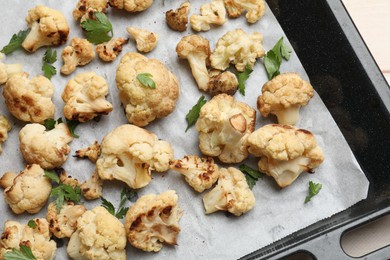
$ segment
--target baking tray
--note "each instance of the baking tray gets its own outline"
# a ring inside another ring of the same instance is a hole
[[[344,253],[340,246],[340,239],[343,233],[353,227],[364,224],[390,212],[390,89],[387,83],[340,0],[267,0],[268,4],[278,20],[302,63],[314,87],[319,94],[341,130],[363,170],[370,182],[368,197],[350,208],[329,218],[316,223],[266,247],[245,256],[241,259],[278,259],[287,257],[295,252],[307,252],[315,259],[354,259]],[[390,247],[388,246],[368,255],[363,259],[390,259]]]

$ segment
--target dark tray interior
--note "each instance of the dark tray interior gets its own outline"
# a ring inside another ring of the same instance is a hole
[[[390,102],[390,94],[389,87],[380,72],[369,52],[353,26],[347,27],[339,21],[352,22],[342,6],[339,0],[267,0],[268,4],[277,18],[303,65],[314,87],[319,94],[334,118],[350,146],[355,156],[370,182],[369,194],[367,199],[332,217],[314,224],[287,237],[271,245],[261,249],[245,257],[249,259],[269,257],[289,248],[296,246],[308,239],[322,235],[334,229],[362,218],[377,211],[390,206],[390,115],[388,110]],[[360,50],[369,55],[358,55]],[[354,33],[359,37],[351,37]],[[374,65],[368,67],[370,63]]]

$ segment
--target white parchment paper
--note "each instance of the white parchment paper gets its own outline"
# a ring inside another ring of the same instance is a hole
[[[347,208],[366,197],[369,184],[337,126],[317,93],[309,104],[301,110],[301,119],[298,126],[311,131],[316,137],[325,154],[325,162],[316,170],[315,174],[302,174],[291,187],[280,190],[271,178],[265,177],[257,182],[253,189],[256,199],[256,205],[253,210],[240,217],[228,217],[222,212],[205,216],[202,202],[203,194],[198,194],[189,187],[181,176],[174,172],[153,175],[153,181],[146,187],[139,191],[139,195],[150,193],[160,193],[168,189],[175,189],[179,196],[179,204],[185,212],[180,222],[182,230],[178,239],[178,246],[171,247],[166,246],[158,253],[146,253],[128,246],[128,259],[198,259],[202,257],[209,259],[235,259],[252,252],[320,220],[328,217]],[[108,15],[114,27],[114,36],[119,37],[128,37],[125,28],[130,25],[147,29],[158,33],[160,37],[158,47],[146,56],[159,59],[176,75],[180,82],[180,94],[175,111],[166,118],[151,123],[147,128],[172,144],[177,158],[190,154],[200,154],[198,147],[198,136],[194,127],[185,133],[186,124],[185,115],[202,93],[197,88],[186,61],[179,61],[175,51],[176,45],[183,36],[192,33],[191,28],[182,34],[168,29],[165,23],[165,11],[176,8],[180,5],[180,1],[166,0],[157,0],[146,12],[133,14],[111,9]],[[116,127],[127,122],[118,98],[118,93],[115,83],[115,71],[120,59],[108,64],[102,62],[96,58],[91,64],[77,69],[75,73],[67,77],[57,74],[52,79],[55,89],[56,118],[62,116],[63,103],[60,96],[67,81],[78,73],[86,71],[94,71],[106,78],[110,87],[109,100],[114,104],[114,110],[109,116],[105,116],[98,122],[92,121],[79,126],[76,131],[81,137],[71,142],[72,154],[78,149],[88,146],[96,140],[101,141],[105,134]],[[71,29],[70,38],[84,35],[73,18],[71,12],[76,5],[76,0],[54,0],[42,1],[16,0],[10,1],[0,0],[3,11],[0,17],[0,46],[6,45],[13,34],[27,27],[24,19],[28,10],[37,4],[43,4],[62,11],[66,16]],[[244,15],[237,19],[229,19],[224,26],[200,34],[210,40],[211,48],[214,49],[217,39],[229,30],[241,28],[248,32],[257,31],[263,34],[265,51],[270,49],[284,33],[268,8],[266,14],[257,24],[247,25]],[[4,114],[13,121],[14,125],[5,144],[3,153],[0,157],[0,174],[9,171],[20,172],[25,166],[19,150],[18,132],[25,124],[18,121],[8,113],[1,94],[0,99],[0,114]],[[246,97],[236,93],[235,97],[256,109],[256,100],[267,77],[261,60],[256,65],[246,84]],[[42,58],[46,48],[42,48],[32,55],[20,50],[2,60],[6,63],[22,63],[25,71],[34,76],[41,73]],[[93,171],[94,165],[88,161],[83,161],[70,157],[64,166],[68,173],[82,181],[88,178]],[[34,217],[45,217],[46,209],[33,216],[26,214],[17,216],[12,213],[4,201],[0,198],[0,225],[9,219],[19,220],[23,223]],[[105,182],[104,195],[117,206],[123,184],[118,182]],[[282,63],[281,72],[296,72],[307,79],[307,75],[297,57],[293,52],[290,61]],[[309,204],[303,204],[308,191],[308,184],[310,180],[324,184],[321,191]],[[192,1],[191,14],[199,13],[199,6],[207,1]],[[59,60],[54,64],[59,72],[62,63],[60,55],[65,45],[56,48]],[[58,249],[56,259],[67,259],[65,247]],[[123,53],[136,50],[134,42],[130,41],[124,48]],[[273,121],[261,119],[258,114],[256,128]],[[91,209],[101,201],[85,202],[86,207]],[[255,167],[257,161],[252,157],[246,162]]]

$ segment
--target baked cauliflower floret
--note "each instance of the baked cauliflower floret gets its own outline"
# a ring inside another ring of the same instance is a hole
[[[75,157],[82,158],[88,158],[90,161],[95,162],[96,162],[100,154],[100,144],[96,140],[93,144],[88,147],[81,149],[77,150],[75,154]]]
[[[168,115],[174,110],[179,93],[179,83],[175,76],[159,61],[155,59],[149,59],[141,54],[130,52],[123,56],[117,69],[116,78],[116,84],[120,93],[120,98],[125,110],[126,116],[129,122],[138,126],[146,126],[155,119],[164,117]],[[154,81],[156,88],[152,89],[144,85],[136,78],[140,74],[151,74],[150,78]]]
[[[219,39],[218,39],[215,50],[211,53],[210,58],[210,62],[212,67],[216,69],[223,70],[227,69],[230,63],[235,64],[236,69],[241,72],[245,70],[246,66],[253,68],[255,62],[257,58],[263,57],[265,53],[262,45],[263,39],[262,33],[255,32],[248,34],[241,29],[236,29],[228,32]]]
[[[209,41],[203,37],[198,35],[189,35],[183,37],[176,47],[176,53],[180,59],[187,59],[190,65],[192,73],[196,81],[199,88],[205,92],[208,88],[209,76],[207,68],[207,65],[210,54],[210,48]]]
[[[197,119],[196,128],[199,133],[200,149],[203,154],[210,156],[217,156],[223,163],[237,163],[242,161],[247,158],[248,154],[246,140],[250,134],[254,131],[256,111],[246,104],[241,102],[235,101],[233,97],[226,94],[220,94],[215,96],[201,108],[198,120]]]
[[[66,202],[62,207],[60,213],[57,212],[56,204],[53,202],[49,204],[46,216],[47,222],[48,220],[50,232],[52,232],[55,237],[59,238],[70,237],[77,228],[77,221],[80,216],[87,210],[83,205],[76,205],[72,202]]]
[[[27,225],[20,224],[19,222],[13,221],[6,221],[4,225],[4,230],[0,240],[0,259],[5,259],[5,254],[12,251],[14,249],[19,249],[21,244],[30,247],[32,252],[36,259],[43,260],[50,260],[54,259],[57,247],[55,241],[50,239],[49,223],[43,218],[37,218],[32,220],[36,223],[36,227],[32,228]]]
[[[203,201],[205,209],[207,214],[213,213],[219,210],[227,211],[237,216],[239,216],[247,212],[253,208],[255,204],[255,198],[253,193],[250,189],[248,185],[244,174],[240,171],[232,167],[227,168],[229,169],[221,168],[219,171],[219,177],[217,185],[203,197]]]
[[[66,42],[68,38],[69,32],[69,27],[66,20],[65,16],[61,12],[42,5],[37,5],[37,6],[29,10],[26,19],[27,24],[30,29],[30,31],[27,36],[22,43],[22,47],[29,52],[35,52],[39,48],[43,46],[60,45]]]
[[[299,119],[299,110],[301,106],[305,106],[314,95],[314,90],[310,83],[304,80],[296,73],[285,73],[277,76],[263,85],[262,91],[262,95],[259,96],[257,100],[257,106],[262,116],[267,117],[270,113],[277,116],[279,124],[288,124],[293,125],[297,123]]]
[[[55,106],[51,99],[54,93],[54,88],[50,80],[43,76],[39,76],[29,79],[27,74],[18,74],[13,76],[8,80],[3,89],[3,95],[5,99],[5,102],[11,114],[20,120],[27,122],[42,123],[45,119],[53,118],[55,110]]]
[[[62,168],[58,169],[60,170],[56,169],[56,173],[59,174],[60,183],[63,184],[71,186],[74,190],[77,186],[80,186],[78,179],[71,177],[73,176],[68,175],[66,171]]]
[[[135,39],[136,43],[136,47],[138,51],[143,52],[149,52],[153,50],[156,46],[158,41],[158,35],[155,33],[146,30],[133,27],[127,27],[126,29],[129,34]]]
[[[119,37],[117,38],[113,38],[108,42],[97,45],[96,50],[100,59],[104,61],[109,62],[114,61],[121,52],[123,48],[123,45],[127,43],[129,39],[125,39],[123,38]]]
[[[70,152],[69,144],[73,139],[66,124],[62,123],[56,125],[54,129],[47,132],[45,126],[38,124],[28,124],[24,127],[23,127],[19,133],[20,146],[20,150],[27,163],[32,164],[38,164],[45,169],[51,169],[59,167],[66,161]]]
[[[76,21],[80,19],[82,21],[88,18],[89,18],[89,13],[92,12],[106,12],[107,6],[108,5],[107,0],[79,0],[76,7],[73,11],[73,16]]]
[[[157,252],[161,250],[164,242],[170,245],[177,245],[177,237],[180,231],[179,221],[182,215],[182,212],[177,204],[178,198],[174,190],[169,190],[158,195],[152,194],[145,195],[138,199],[134,205],[129,209],[126,215],[125,226],[128,241],[133,246],[146,251],[152,251]]]
[[[6,83],[11,76],[17,74],[21,74],[23,73],[21,64],[5,64],[1,62],[0,63],[0,85]]]
[[[201,15],[191,15],[190,19],[190,23],[193,30],[198,31],[206,31],[210,30],[210,26],[211,24],[216,25],[221,25],[225,23],[226,21],[226,11],[224,5],[223,0],[213,0],[212,2],[207,4],[203,4],[200,9],[200,11]]]
[[[170,164],[170,168],[180,173],[185,176],[185,179],[190,186],[194,188],[198,192],[202,192],[206,189],[208,189],[217,181],[218,177],[218,166],[214,162],[214,160],[210,157],[205,158],[201,158],[195,155],[191,155],[189,156],[185,156],[183,159],[171,161]]]
[[[31,214],[39,212],[46,203],[49,197],[52,187],[50,180],[44,176],[44,171],[37,163],[32,165],[28,165],[25,170],[21,171],[13,180],[12,185],[7,187],[4,185],[5,190],[4,191],[5,200],[15,214],[20,214],[26,211]],[[9,182],[5,182],[5,184],[9,184]]]
[[[125,11],[130,12],[140,12],[145,10],[150,7],[153,3],[153,0],[109,0],[109,5],[114,8],[127,10]]]
[[[8,136],[8,132],[11,130],[12,126],[8,119],[5,116],[1,115],[0,116],[0,156],[2,152],[2,144],[7,140]]]
[[[17,174],[13,172],[5,172],[1,178],[0,179],[0,187],[2,187],[4,189],[13,185],[13,181],[17,176]]]
[[[108,95],[108,85],[105,79],[94,72],[88,72],[84,73],[80,73],[68,82],[62,94],[62,98],[65,103],[64,112],[65,117],[70,120],[77,120],[80,122],[85,122],[90,120],[99,115],[106,115],[112,111],[113,107],[110,102],[106,101],[105,96]]]
[[[244,11],[248,12],[246,14],[246,18],[249,23],[254,23],[264,16],[266,7],[265,2],[264,0],[224,0],[224,3],[229,17],[234,18],[240,16]]]
[[[158,140],[157,136],[150,132],[134,125],[126,124],[118,127],[104,137],[101,148],[101,155],[96,164],[99,176],[104,180],[111,180],[116,179],[124,182],[130,187],[135,189],[146,186],[151,180],[151,171],[155,170],[159,172],[163,172],[169,170],[169,161],[173,160],[173,150],[171,146],[168,142]]]
[[[190,2],[186,2],[181,4],[179,8],[175,10],[170,10],[166,12],[166,22],[169,27],[173,30],[181,32],[185,31],[187,27],[188,19],[188,15],[190,8]]]
[[[208,84],[207,90],[210,94],[214,95],[218,94],[225,93],[229,95],[234,95],[237,90],[238,86],[238,80],[235,74],[229,71],[226,71],[222,72],[218,70],[213,70],[209,71],[209,73],[210,78]]]
[[[259,170],[274,178],[278,185],[283,188],[293,183],[298,176],[304,171],[310,172],[317,167],[323,162],[324,158],[322,150],[318,145],[312,133],[303,129],[299,129],[289,125],[279,125],[271,124],[258,129],[248,137],[249,152],[257,157],[261,157],[258,163]]]
[[[77,66],[83,66],[91,62],[95,57],[95,52],[93,44],[88,41],[88,40],[80,38],[73,38],[68,46],[63,49],[62,54],[62,59],[64,63],[60,70],[62,74],[67,75],[71,74],[75,70]]]
[[[99,176],[99,175],[96,169],[91,177],[80,185],[80,188],[82,192],[83,197],[87,200],[93,200],[101,197],[102,195],[103,186],[103,182]]]
[[[67,252],[71,259],[106,260],[113,259],[122,260],[126,260],[126,233],[123,224],[114,216],[109,213],[105,208],[99,206],[91,210],[86,211],[77,221],[77,231],[72,235],[67,248]]]

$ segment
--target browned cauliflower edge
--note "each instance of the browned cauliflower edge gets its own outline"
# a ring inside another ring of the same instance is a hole
[[[266,5],[264,0],[224,0],[224,3],[229,17],[234,18],[239,17],[244,11],[248,12],[246,14],[246,18],[249,24],[250,23],[254,23],[264,16],[266,8]]]
[[[0,156],[2,153],[2,144],[6,141],[8,137],[8,133],[11,129],[12,128],[12,124],[10,122],[5,116],[1,115],[0,116]]]
[[[97,140],[93,144],[85,148],[80,149],[76,151],[74,157],[81,158],[88,158],[90,161],[95,163],[100,155],[101,152],[100,145]]]
[[[65,47],[62,52],[62,59],[64,63],[60,70],[61,74],[68,75],[75,71],[77,66],[83,66],[91,62],[96,56],[93,44],[88,41],[88,40],[80,38],[73,38],[68,46]]]
[[[169,27],[173,30],[181,32],[185,31],[187,27],[188,19],[188,15],[190,8],[190,3],[188,2],[183,2],[178,9],[174,10],[170,10],[166,12],[166,22]]]
[[[116,38],[113,37],[110,41],[100,44],[96,46],[96,51],[100,59],[106,62],[110,62],[115,60],[120,53],[122,52],[123,46],[123,45],[128,43],[129,40],[120,37]]]
[[[212,0],[211,3],[201,5],[200,10],[201,15],[191,15],[190,19],[190,23],[193,30],[198,31],[207,31],[211,29],[211,25],[223,25],[226,21],[226,12],[223,0]]]
[[[133,13],[134,12],[139,12],[143,11],[147,9],[153,4],[153,0],[109,0],[109,5],[114,8],[120,9],[124,9],[125,11]]]

